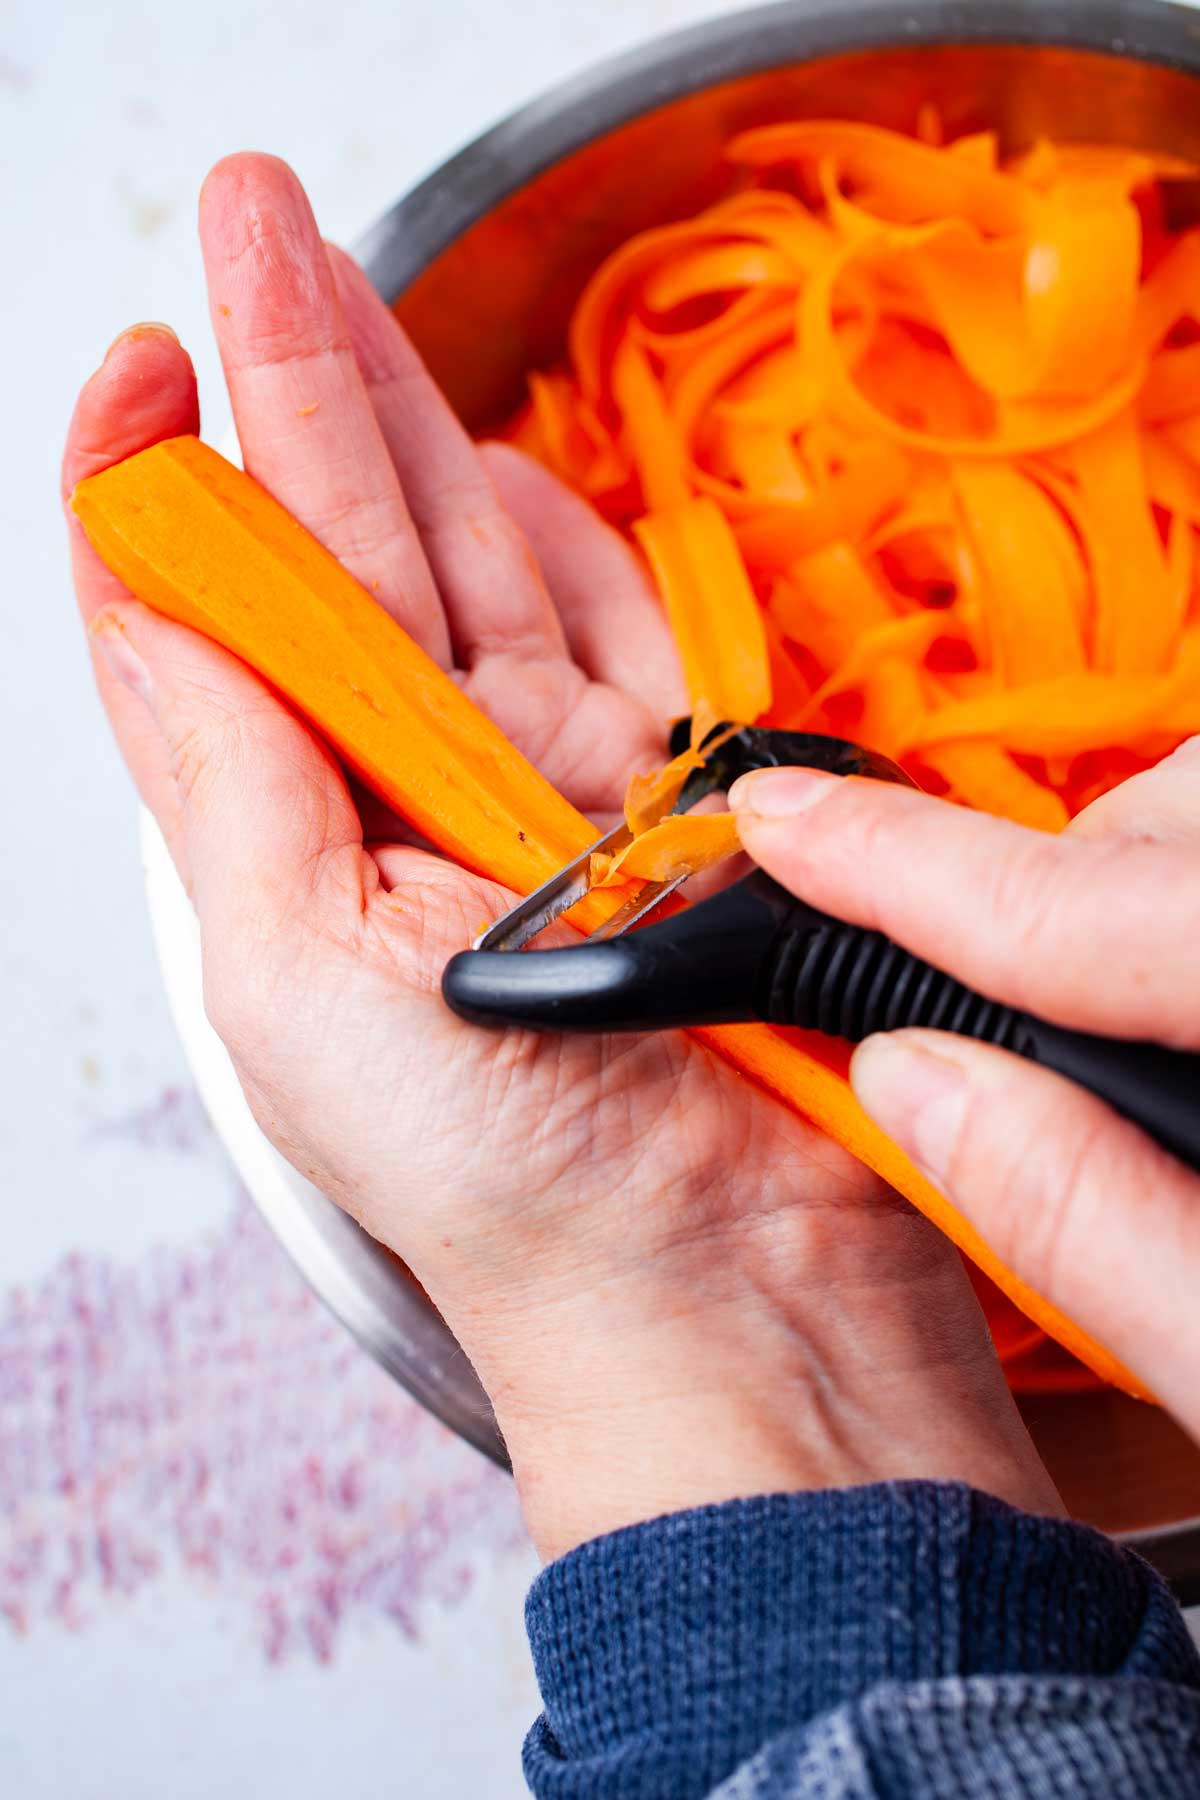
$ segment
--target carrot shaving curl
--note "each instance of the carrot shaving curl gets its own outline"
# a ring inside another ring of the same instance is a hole
[[[531,399],[512,434],[641,545],[665,604],[694,706],[708,717],[854,735],[953,799],[1048,831],[1200,728],[1200,230],[1170,231],[1166,186],[1197,171],[1176,158],[1117,146],[1039,142],[1008,157],[989,131],[948,142],[935,108],[922,107],[914,138],[847,121],[804,120],[744,132],[726,147],[734,192],[701,214],[641,233],[619,248],[592,277],[573,312],[567,368],[531,377]],[[696,758],[694,750],[631,786],[626,817],[636,840],[607,878],[668,870],[735,846],[730,825],[667,817]],[[988,1307],[1013,1385],[1069,1387],[1092,1377],[1004,1301]]]

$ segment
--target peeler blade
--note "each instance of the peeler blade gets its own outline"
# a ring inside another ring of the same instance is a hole
[[[472,945],[472,950],[515,951],[523,949],[587,894],[590,887],[591,858],[598,853],[616,855],[631,842],[631,833],[622,821],[477,936]]]
[[[685,871],[672,879],[664,881],[647,881],[603,924],[590,934],[590,941],[602,941],[621,936],[650,915],[660,903],[680,888],[690,877],[691,871]]]
[[[615,856],[631,842],[631,833],[622,823],[600,839],[476,937],[471,950],[514,952],[524,949],[583,898],[590,889],[591,858],[598,853]],[[591,933],[588,942],[617,938],[649,916],[661,902],[683,885],[690,872],[685,872],[667,881],[643,881],[606,922]]]
[[[906,774],[894,763],[848,740],[812,733],[791,733],[761,728],[716,724],[704,739],[705,761],[690,773],[672,811],[683,814],[712,793],[726,792],[738,775],[754,767],[809,766],[843,774],[867,775],[912,786]],[[472,951],[518,951],[526,948],[589,892],[591,885],[591,858],[599,853],[615,856],[632,841],[627,825],[621,822],[475,938]],[[641,922],[690,878],[689,870],[666,882],[644,881],[588,941],[593,942],[617,939]],[[691,722],[684,720],[676,728],[670,745],[673,755],[687,746]]]

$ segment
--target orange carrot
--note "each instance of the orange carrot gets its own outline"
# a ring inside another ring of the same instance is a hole
[[[597,502],[640,541],[659,583],[695,698],[706,695],[724,716],[847,733],[934,776],[952,798],[1050,831],[1063,828],[1073,809],[1200,728],[1200,230],[1170,232],[1162,184],[1196,177],[1192,164],[1140,148],[1041,141],[1004,161],[994,132],[948,141],[942,115],[923,107],[914,138],[847,121],[804,120],[744,132],[727,150],[747,186],[695,217],[642,234],[620,248],[589,281],[570,330],[574,379],[559,391],[620,439],[638,472],[647,518],[601,492]],[[839,1109],[838,1075],[829,1056],[807,1074],[806,1109],[880,1168],[880,1152]],[[1014,1372],[1032,1384],[1087,1378],[1031,1328],[1012,1328],[1005,1341]],[[630,793],[630,820],[651,833],[686,778],[678,768]],[[563,422],[547,418],[543,452],[581,488],[595,467]]]
[[[630,876],[645,881],[669,881],[680,875],[695,873],[730,856],[739,848],[735,816],[727,812],[715,814],[688,814],[667,816],[651,826],[613,857],[605,859],[603,866],[593,869],[593,888],[606,886]],[[599,865],[600,852],[592,860]]]
[[[951,465],[952,480],[963,511],[965,534],[983,575],[986,590],[985,623],[998,680],[1014,687],[1084,667],[1083,618],[1087,582],[1081,552],[1061,514],[1042,490],[1023,473],[1002,462],[960,462]]]
[[[330,740],[366,782],[448,854],[525,892],[586,846],[595,828],[563,800],[326,550],[249,477],[192,437],[160,443],[79,484],[72,502],[95,548],[138,598],[221,642],[257,669]],[[1137,1384],[1102,1345],[1095,1344],[997,1262],[984,1241],[864,1115],[846,1085],[844,1046],[820,1037],[741,1025],[697,1032],[700,1041],[839,1140],[912,1199],[1046,1331],[1071,1347],[1098,1373],[1136,1391]],[[645,851],[651,869],[676,867],[679,832],[700,829],[721,854],[729,847],[732,820],[671,818],[636,841],[646,846],[658,831],[664,856]],[[579,905],[580,923],[601,923],[620,904],[622,889],[596,888]]]
[[[682,435],[668,412],[660,386],[644,351],[631,339],[626,339],[617,351],[613,367],[613,398],[622,420],[625,443],[640,481],[644,503],[649,510],[685,504],[691,495]]]
[[[728,149],[739,190],[695,216],[644,232],[619,248],[586,284],[569,329],[570,367],[535,376],[514,436],[638,541],[659,584],[698,715],[844,732],[933,775],[953,799],[1056,831],[1080,805],[1200,727],[1200,231],[1171,232],[1161,185],[1196,173],[1180,160],[1118,146],[1040,143],[1004,160],[993,133],[947,142],[945,120],[925,108],[918,139],[846,121],[806,120],[744,133]],[[160,446],[127,477],[83,485],[80,506],[103,551],[149,600],[232,643],[314,718],[345,756],[450,853],[520,887],[582,848],[588,827],[382,626],[265,504],[253,503],[197,450]],[[1086,1380],[1040,1333],[1070,1344],[1094,1371],[1129,1384],[1112,1359],[1017,1282],[856,1106],[845,1079],[845,1048],[821,1039],[743,1027],[698,1035],[890,1179],[986,1269],[1038,1326],[999,1328],[1014,1382]],[[693,863],[732,841],[727,821],[667,817],[695,756],[632,786],[626,808],[635,843],[614,878]],[[249,590],[301,609],[327,643],[326,680],[272,635],[266,599],[248,620],[238,609]],[[236,551],[259,571],[258,585],[224,583]],[[596,892],[593,918],[619,903],[617,886]],[[211,527],[226,548],[214,565],[204,535]],[[179,570],[213,586],[201,603]]]
[[[648,515],[634,529],[656,575],[680,651],[692,701],[709,700],[721,718],[750,723],[767,711],[771,703],[770,674],[765,635],[759,608],[731,530],[713,500],[705,498],[671,510]]]

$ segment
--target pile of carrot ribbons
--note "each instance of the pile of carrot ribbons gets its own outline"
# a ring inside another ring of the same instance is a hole
[[[858,123],[812,120],[751,129],[726,147],[734,192],[697,216],[640,233],[610,256],[583,291],[570,322],[568,367],[530,376],[530,400],[510,434],[639,542],[663,596],[694,704],[713,717],[849,735],[901,762],[926,789],[1044,830],[1057,830],[1090,801],[1200,729],[1200,230],[1175,227],[1196,169],[1160,153],[1045,141],[1005,158],[992,132],[943,142],[938,117],[927,110],[914,137]],[[978,1277],[1013,1386],[1040,1389],[1089,1385],[1096,1379]]]

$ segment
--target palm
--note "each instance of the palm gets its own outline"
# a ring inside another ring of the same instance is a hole
[[[498,1292],[531,1311],[590,1289],[618,1295],[634,1269],[669,1317],[694,1307],[702,1335],[725,1303],[748,1304],[784,1332],[816,1266],[832,1319],[842,1317],[838,1295],[869,1288],[876,1317],[903,1312],[888,1354],[898,1367],[930,1356],[912,1321],[923,1311],[950,1311],[977,1329],[955,1261],[920,1221],[839,1149],[682,1036],[570,1039],[478,1032],[448,1014],[437,990],[443,964],[509,896],[407,842],[397,821],[355,809],[342,775],[315,739],[230,658],[167,623],[146,621],[168,655],[216,695],[216,730],[237,732],[273,860],[292,876],[251,956],[220,929],[205,931],[206,994],[260,1122],[290,1158],[410,1262],[490,1378],[478,1320]],[[616,808],[629,774],[663,757],[666,717],[682,709],[678,672],[657,605],[631,552],[579,501],[511,450],[478,451],[463,434],[393,321],[348,259],[323,249],[295,177],[269,158],[241,157],[219,167],[205,188],[201,226],[213,315],[246,464],[361,580],[581,810],[596,818]],[[65,485],[151,441],[197,427],[194,377],[180,347],[150,333],[85,388],[67,446]],[[133,696],[99,668],[100,686],[125,755],[186,879],[194,873],[177,763]],[[85,617],[124,594],[73,527],[76,581]],[[987,1353],[950,1331],[939,1353],[946,1360]]]

